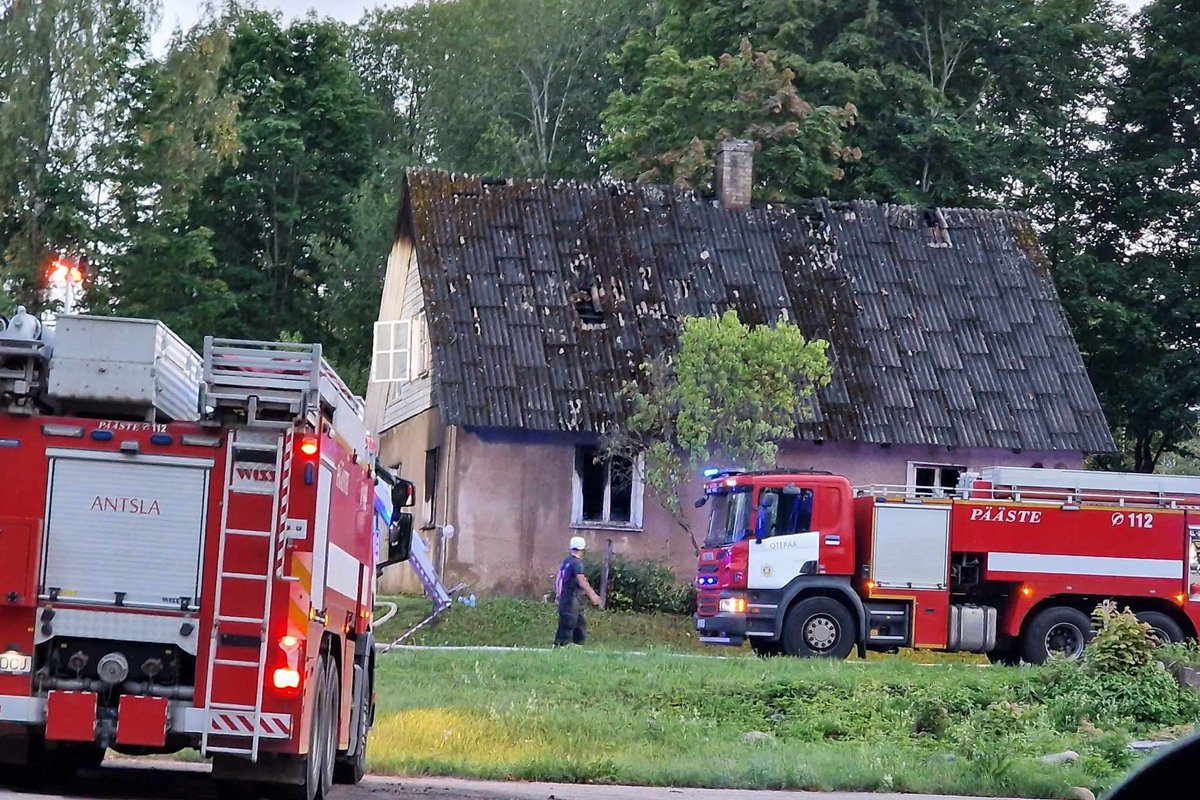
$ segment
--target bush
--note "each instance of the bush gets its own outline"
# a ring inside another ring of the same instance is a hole
[[[1063,730],[1072,728],[1085,719],[1101,726],[1124,727],[1132,724],[1153,727],[1165,727],[1194,721],[1200,714],[1200,696],[1179,684],[1171,673],[1156,661],[1126,671],[1105,671],[1091,666],[1054,658],[1036,677],[1054,726]]]
[[[657,612],[681,615],[689,615],[695,612],[696,605],[695,590],[693,584],[681,584],[670,569],[654,561],[633,561],[615,555],[610,563],[607,599],[607,608],[611,610],[641,612]],[[598,592],[601,586],[602,556],[588,554],[585,558],[585,569],[589,581]]]
[[[1101,672],[1127,674],[1137,673],[1153,659],[1156,642],[1150,635],[1150,626],[1137,620],[1136,616],[1127,608],[1121,612],[1113,601],[1105,601],[1093,611],[1092,618],[1097,632],[1085,651],[1085,662],[1089,668]]]

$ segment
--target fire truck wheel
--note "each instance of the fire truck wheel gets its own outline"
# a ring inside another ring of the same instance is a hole
[[[803,657],[824,657],[843,659],[848,657],[855,644],[854,631],[855,627],[852,615],[840,602],[827,597],[811,597],[799,602],[790,609],[784,621],[782,643],[784,652],[789,655]]]
[[[327,672],[329,663],[325,656],[318,660],[312,681],[317,688],[310,727],[308,753],[302,757],[304,781],[298,784],[277,784],[273,786],[272,796],[278,800],[315,800],[320,793],[324,768],[323,759],[330,733]]]
[[[334,782],[343,785],[355,785],[360,783],[366,772],[366,753],[369,734],[370,690],[363,690],[357,717],[357,729],[353,734],[356,738],[356,750],[355,755],[337,759],[335,764],[334,775]]]
[[[1006,649],[996,649],[985,653],[986,658],[990,664],[1006,666],[1017,666],[1020,662],[1020,656],[1012,650]]]
[[[1165,644],[1182,642],[1185,638],[1184,633],[1180,625],[1167,615],[1161,612],[1148,611],[1136,613],[1137,620],[1150,626],[1150,635],[1156,639],[1159,644]]]
[[[1075,608],[1062,606],[1047,608],[1038,613],[1026,628],[1022,638],[1023,660],[1035,665],[1044,664],[1051,654],[1062,655],[1072,659],[1080,658],[1086,645],[1092,637],[1091,622],[1087,615]]]
[[[751,637],[750,642],[751,649],[755,655],[761,658],[765,658],[782,655],[784,651],[782,643],[777,640],[764,640]]]
[[[324,690],[324,706],[326,710],[326,721],[321,758],[321,797],[329,798],[333,789],[335,763],[337,754],[338,736],[340,725],[340,683],[339,674],[335,661],[328,659]]]

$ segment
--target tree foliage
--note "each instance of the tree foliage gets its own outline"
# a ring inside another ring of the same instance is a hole
[[[703,465],[720,458],[750,469],[774,464],[778,441],[794,436],[797,421],[810,406],[805,401],[832,377],[824,340],[807,340],[796,325],[782,320],[773,325],[750,326],[742,323],[732,309],[717,317],[689,317],[681,322],[677,350],[645,363],[641,378],[627,389],[631,411],[622,429],[612,434],[609,451],[645,455],[645,481],[686,529],[680,513],[679,492]]]
[[[797,93],[792,70],[780,66],[777,52],[753,52],[749,40],[742,40],[736,55],[706,56],[686,61],[670,46],[646,59],[647,73],[636,94],[614,93],[604,114],[607,141],[601,152],[619,177],[703,187],[713,183],[715,146],[721,139],[738,138],[757,142],[760,149],[755,161],[760,194],[781,198],[796,198],[825,193],[843,175],[842,164],[862,154],[845,144],[845,131],[855,118],[854,105],[813,107]]]
[[[1082,202],[1086,226],[1079,255],[1062,259],[1056,275],[1094,383],[1121,446],[1119,457],[1105,464],[1152,472],[1167,453],[1180,453],[1196,435],[1200,391],[1200,183],[1200,11],[1184,3],[1161,0],[1147,7],[1137,22],[1137,47],[1127,52],[1109,109],[1101,147],[1094,155],[1091,175]]]

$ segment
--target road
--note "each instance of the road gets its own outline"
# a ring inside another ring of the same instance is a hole
[[[407,798],[422,798],[426,800],[840,800],[965,800],[940,796],[918,795],[783,792],[568,785],[564,784],[503,783],[432,778],[399,779],[369,776],[361,785],[351,788],[339,787],[330,800],[403,800]],[[220,800],[207,775],[207,765],[166,762],[135,762],[118,760],[69,783],[40,791],[0,789],[0,800]]]

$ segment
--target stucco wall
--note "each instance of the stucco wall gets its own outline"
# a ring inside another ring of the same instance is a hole
[[[438,538],[433,530],[420,530],[424,521],[422,516],[424,497],[424,475],[426,451],[439,447],[442,455],[441,472],[445,472],[445,428],[441,425],[439,412],[434,408],[425,411],[389,430],[380,439],[380,460],[386,467],[393,468],[399,465],[399,476],[416,484],[416,505],[408,510],[414,515],[416,532],[429,544],[435,557],[441,555],[437,552]],[[379,584],[379,591],[383,593],[419,593],[423,591],[411,568],[405,563],[386,568]],[[444,508],[445,503],[439,502],[437,507]]]
[[[456,499],[448,514],[458,533],[448,544],[447,582],[467,581],[476,590],[536,596],[549,590],[570,536],[581,532],[594,550],[601,550],[610,538],[616,552],[637,559],[650,558],[665,562],[686,580],[694,568],[694,552],[688,536],[648,492],[644,502],[644,524],[641,531],[571,527],[575,439],[568,436],[492,430],[459,430],[450,469],[452,491]],[[1083,462],[1079,453],[954,449],[929,447],[794,443],[781,447],[779,466],[823,469],[847,475],[854,484],[906,484],[909,461],[981,468],[995,465],[1079,468]],[[702,540],[706,512],[685,504],[693,529]],[[699,478],[684,494],[685,500],[701,493]]]

